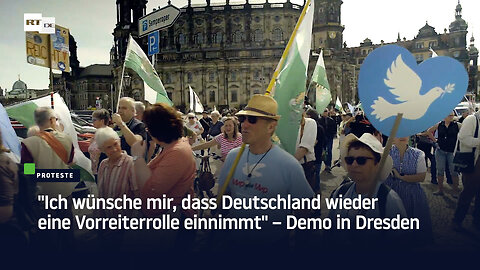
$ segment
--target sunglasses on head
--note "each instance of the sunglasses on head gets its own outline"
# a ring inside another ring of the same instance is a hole
[[[358,165],[365,165],[367,161],[367,160],[372,159],[373,161],[373,158],[371,157],[366,157],[362,156],[356,157],[347,156],[346,158],[345,156],[345,161],[348,165],[352,165],[354,161],[356,161]]]
[[[242,116],[238,116],[238,120],[241,124],[242,123],[246,120],[251,124],[255,124],[258,120],[259,117],[255,116],[246,116],[240,115]]]

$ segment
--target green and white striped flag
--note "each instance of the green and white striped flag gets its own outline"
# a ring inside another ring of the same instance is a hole
[[[292,154],[295,153],[296,143],[303,107],[306,87],[307,75],[307,69],[311,47],[312,27],[313,23],[314,1],[309,1],[304,17],[300,16],[296,34],[290,38],[292,42],[284,61],[281,59],[277,68],[279,72],[274,85],[271,95],[278,103],[278,112],[281,116],[276,131],[276,135],[273,139],[278,142],[283,149]]]
[[[173,102],[169,99],[166,91],[156,71],[150,62],[150,61],[144,52],[130,35],[127,49],[124,66],[129,68],[135,71],[143,80],[149,87],[145,89],[145,96],[149,99],[145,99],[153,104],[158,102],[162,102],[173,106]],[[155,101],[153,101],[151,89],[157,93]]]
[[[338,96],[337,97],[335,105],[335,108],[341,112],[343,113],[344,111],[342,104]]]
[[[316,110],[320,113],[322,113],[331,101],[332,99],[324,62],[323,55],[323,50],[322,50],[317,61],[312,77],[312,83],[314,86],[316,98]]]
[[[63,125],[64,129],[63,132],[67,134],[71,137],[73,144],[75,153],[74,156],[74,163],[79,166],[74,167],[81,170],[81,179],[84,181],[96,182],[95,181],[92,175],[90,159],[86,158],[80,149],[78,144],[77,133],[72,122],[70,112],[63,99],[58,93],[54,93],[54,110],[58,118],[59,123]],[[31,100],[7,107],[6,110],[9,117],[13,118],[21,123],[26,127],[29,128],[35,124],[34,117],[34,112],[37,107],[51,107],[51,98],[50,95],[40,98]]]

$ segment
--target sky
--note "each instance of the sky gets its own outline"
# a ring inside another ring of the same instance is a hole
[[[26,60],[25,35],[23,28],[23,13],[41,13],[45,17],[55,17],[57,24],[69,28],[77,43],[77,52],[80,65],[84,67],[93,64],[109,64],[109,53],[113,43],[112,33],[116,23],[116,0],[110,0],[0,0],[0,21],[4,27],[0,44],[0,88],[10,90],[20,74],[20,79],[27,84],[29,89],[43,89],[48,88],[49,81],[48,74],[48,68],[28,64]],[[418,34],[418,30],[427,22],[440,34],[455,18],[455,9],[458,0],[343,0],[341,12],[341,23],[346,27],[343,33],[344,40],[349,47],[358,46],[367,36],[377,45],[382,39],[386,42],[395,42],[399,33],[402,38],[412,39]],[[480,48],[480,16],[473,14],[480,9],[480,0],[461,0],[462,9],[462,17],[469,24],[467,39],[468,44],[472,34],[477,37],[477,47]],[[152,12],[153,8],[166,6],[167,0],[149,0],[147,4],[147,13]],[[187,0],[172,0],[172,4],[178,7],[186,6]],[[201,4],[207,2],[199,0],[192,0],[193,4]],[[226,3],[222,0],[211,0],[211,3]],[[266,0],[252,0],[251,3],[262,3]],[[303,3],[303,0],[292,0],[293,3]],[[285,2],[285,0],[272,0],[269,2]],[[243,1],[234,1],[240,3]]]

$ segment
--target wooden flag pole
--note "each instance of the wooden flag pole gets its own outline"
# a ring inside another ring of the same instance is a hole
[[[270,95],[272,89],[273,89],[275,82],[282,67],[289,50],[292,45],[298,29],[302,22],[308,8],[312,0],[307,0],[307,1],[304,7],[296,25],[292,33],[288,43],[284,51],[270,82],[266,91],[265,95]],[[246,144],[242,143],[241,147],[230,170],[224,183],[220,191],[217,196],[217,205],[220,205],[221,199],[225,192],[238,165],[240,158],[243,153],[245,149]]]
[[[398,113],[396,117],[395,121],[389,136],[385,147],[379,164],[379,169],[378,169],[374,179],[375,179],[374,183],[371,190],[369,194],[371,198],[374,194],[376,186],[377,183],[384,179],[380,179],[380,175],[385,164],[386,160],[389,155],[391,147],[392,147],[393,141],[396,136],[401,120],[403,116],[403,113]]]

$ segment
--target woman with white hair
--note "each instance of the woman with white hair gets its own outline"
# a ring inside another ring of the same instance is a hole
[[[121,198],[124,194],[129,198],[133,198],[138,196],[138,189],[134,167],[133,158],[122,151],[119,136],[112,128],[107,127],[97,129],[95,136],[95,140],[100,150],[106,154],[107,158],[102,161],[98,170],[98,178],[97,183],[98,187],[99,197],[106,198]],[[119,211],[113,210],[107,214],[115,216],[121,212],[131,214],[133,213],[130,211]]]
[[[216,110],[211,113],[212,123],[209,130],[208,135],[209,135],[213,138],[222,133],[222,131],[221,129],[223,125],[223,122],[219,121],[221,114]]]

